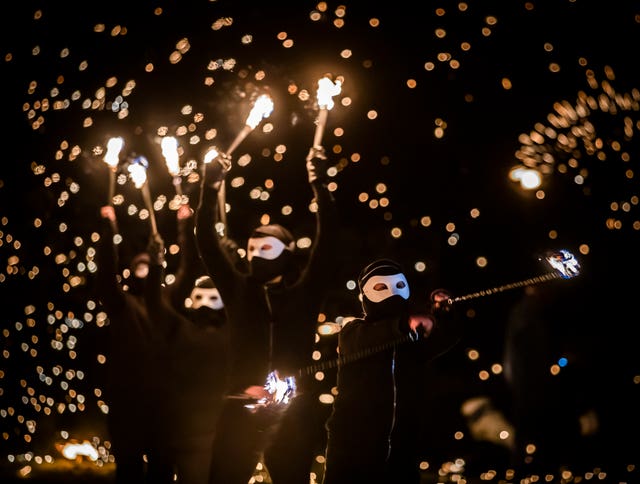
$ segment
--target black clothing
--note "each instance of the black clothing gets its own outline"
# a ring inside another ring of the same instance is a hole
[[[107,381],[105,389],[105,399],[109,406],[107,421],[112,453],[116,461],[116,484],[122,484],[152,482],[156,484],[173,482],[173,473],[164,444],[166,440],[166,423],[160,416],[158,402],[168,391],[164,379],[166,371],[164,355],[166,348],[162,346],[166,340],[166,329],[149,320],[142,294],[135,294],[123,290],[119,276],[117,247],[113,242],[113,226],[104,218],[100,248],[98,248],[97,296],[107,313],[109,345],[107,356]],[[143,461],[146,454],[148,465]]]
[[[542,286],[530,286],[525,289],[523,297],[510,310],[505,337],[505,353],[504,357],[505,377],[510,392],[511,418],[515,432],[515,448],[512,455],[512,465],[522,475],[557,471],[562,467],[579,461],[581,439],[579,417],[581,412],[586,410],[583,400],[585,390],[581,388],[580,361],[576,335],[565,335],[573,325],[580,326],[580,320],[573,309],[564,309],[564,305],[570,308],[568,296],[560,285],[567,285],[567,281],[558,281]],[[570,358],[569,365],[556,375],[552,375],[551,368],[563,356]],[[526,446],[535,445],[535,452],[528,451]]]
[[[441,316],[428,337],[420,336],[413,342],[408,325],[408,314],[403,316],[381,319],[367,316],[347,322],[339,334],[340,362],[337,379],[338,391],[327,426],[328,434],[324,480],[323,484],[335,484],[361,482],[387,484],[419,483],[419,435],[421,428],[421,403],[425,397],[424,378],[424,365],[451,347],[458,340],[458,330],[453,323],[453,318]]]
[[[165,348],[166,386],[169,390],[157,404],[166,428],[166,440],[169,454],[180,484],[207,484],[213,441],[216,427],[228,385],[228,330],[224,310],[215,310],[205,307],[195,310],[186,309],[184,303],[198,276],[202,274],[203,268],[197,255],[193,231],[193,218],[178,221],[178,240],[181,250],[180,263],[174,284],[163,287],[164,270],[161,265],[152,264],[149,271],[146,298],[149,316],[154,323],[168,329],[168,340]]]
[[[268,373],[275,368],[282,375],[294,375],[298,369],[306,367],[311,360],[318,314],[323,303],[323,289],[328,286],[330,277],[336,270],[331,240],[336,236],[336,215],[330,193],[318,182],[310,183],[319,207],[316,217],[316,238],[308,263],[294,283],[285,278],[282,283],[265,285],[249,274],[238,270],[223,249],[212,224],[218,209],[217,190],[204,184],[196,217],[196,238],[202,258],[223,299],[230,327],[232,353],[231,372],[231,396],[241,394],[248,386],[264,385]],[[309,472],[315,451],[322,448],[324,437],[323,423],[330,410],[318,401],[318,384],[312,376],[299,379],[298,388],[303,394],[293,399],[280,422],[274,427],[258,412],[253,414],[243,407],[246,401],[230,398],[227,402],[216,438],[211,483],[245,484],[251,477],[263,451],[266,468],[275,484],[298,484],[309,481]],[[267,425],[273,431],[266,433],[262,431]]]

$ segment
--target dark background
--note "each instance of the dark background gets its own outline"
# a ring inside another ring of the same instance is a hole
[[[373,257],[390,256],[405,264],[415,296],[425,298],[435,286],[463,295],[524,280],[549,271],[543,256],[550,250],[567,249],[581,261],[581,275],[567,283],[558,311],[564,316],[557,335],[581,379],[580,393],[600,414],[600,430],[589,441],[596,465],[622,466],[637,457],[637,448],[623,443],[638,426],[637,294],[639,83],[636,53],[640,26],[640,2],[561,1],[515,2],[359,2],[319,4],[309,2],[190,1],[85,3],[28,1],[4,6],[1,73],[4,139],[0,181],[0,288],[3,306],[0,369],[1,466],[11,470],[38,456],[55,455],[54,444],[70,438],[102,445],[106,437],[100,408],[105,330],[98,321],[92,263],[100,206],[107,200],[108,171],[93,148],[105,145],[109,136],[124,136],[121,173],[130,157],[141,154],[149,158],[149,189],[159,208],[154,216],[166,241],[175,241],[175,214],[168,202],[175,194],[156,139],[161,126],[180,140],[184,190],[195,206],[197,181],[190,167],[199,166],[208,146],[228,147],[240,131],[256,96],[266,91],[274,97],[275,111],[246,138],[233,155],[234,165],[227,178],[228,233],[243,246],[251,229],[265,216],[290,228],[297,238],[314,236],[304,158],[313,140],[317,110],[314,100],[317,79],[325,73],[345,77],[322,139],[336,172],[334,178],[342,220],[335,287],[328,288],[327,320],[360,312],[355,291],[347,285]],[[509,290],[459,304],[468,327],[462,344],[436,364],[424,383],[434,387],[434,400],[426,410],[434,420],[425,435],[425,447],[436,462],[467,452],[469,462],[501,456],[501,449],[486,449],[471,439],[459,411],[460,404],[474,395],[488,395],[509,413],[502,374],[490,369],[502,359],[507,314],[522,290]],[[138,216],[144,202],[130,180],[116,188],[124,201],[118,207],[125,257],[145,247],[150,224]],[[524,190],[508,176],[529,149],[529,167],[543,171],[543,184],[537,193]],[[170,58],[183,38],[190,44],[177,63]],[[363,195],[389,205],[373,207],[359,199]],[[126,89],[127,109],[114,107]],[[572,117],[582,98],[589,108]],[[225,18],[227,25],[216,30],[211,25]],[[469,350],[478,350],[478,359],[469,358]],[[178,260],[169,256],[169,270]],[[554,117],[567,121],[555,126]]]

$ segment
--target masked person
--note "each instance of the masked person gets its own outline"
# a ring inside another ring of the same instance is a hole
[[[220,413],[228,385],[228,329],[222,300],[210,277],[202,276],[197,278],[187,298],[180,294],[181,284],[179,277],[188,276],[186,280],[192,280],[193,272],[185,271],[183,267],[176,272],[176,283],[168,286],[164,284],[165,277],[164,242],[158,233],[150,240],[149,252],[151,261],[145,298],[149,315],[153,323],[169,329],[165,356],[167,372],[164,376],[168,392],[157,403],[166,431],[165,447],[167,456],[173,467],[178,484],[206,484],[208,480],[213,441]],[[190,259],[194,254],[188,250],[191,242],[183,240],[181,260]],[[173,305],[172,301],[182,300],[181,306]],[[203,270],[197,263],[194,270]]]
[[[164,379],[166,368],[165,352],[166,330],[150,320],[144,296],[151,258],[147,252],[142,252],[133,258],[124,279],[120,274],[118,245],[114,244],[116,214],[113,206],[105,206],[100,209],[103,225],[101,237],[97,252],[97,297],[105,311],[108,323],[107,380],[105,388],[105,398],[109,406],[107,421],[112,453],[116,461],[115,480],[116,484],[140,483],[151,482],[159,484],[173,482],[173,468],[166,455],[163,443],[166,438],[166,427],[161,415],[158,403],[168,391]]]
[[[219,416],[228,384],[228,359],[229,337],[224,304],[211,278],[206,273],[195,244],[193,211],[188,204],[182,204],[177,211],[177,237],[179,262],[171,284],[165,283],[167,267],[164,257],[165,250],[163,238],[157,234],[151,238],[148,252],[151,258],[150,270],[145,295],[148,313],[154,323],[168,330],[165,358],[169,372],[165,375],[168,391],[160,405],[167,431],[166,440],[166,452],[171,462],[178,482],[182,484],[207,484],[213,441]],[[238,259],[236,248],[229,240],[222,240],[221,244],[233,261]]]
[[[323,450],[325,436],[324,423],[331,409],[319,402],[320,385],[313,376],[300,378],[297,382],[297,393],[282,413],[259,408],[250,410],[245,405],[268,396],[264,388],[267,375],[275,369],[284,376],[306,366],[311,360],[318,318],[324,301],[323,289],[329,286],[331,276],[337,269],[334,254],[337,220],[333,199],[327,187],[322,163],[326,159],[322,149],[311,149],[307,158],[308,179],[317,205],[315,238],[306,264],[299,269],[295,259],[295,241],[290,231],[277,223],[258,227],[252,232],[247,244],[247,273],[238,270],[225,251],[212,223],[218,210],[218,188],[226,173],[222,163],[215,162],[208,165],[203,179],[200,204],[196,213],[196,238],[202,259],[224,300],[231,336],[231,356],[230,391],[216,433],[211,470],[211,483],[246,484],[254,474],[257,463],[262,459],[274,484],[297,484],[309,482],[311,467],[316,453]]]
[[[575,311],[577,304],[572,304],[572,297],[578,300],[571,292],[564,292],[572,286],[569,281],[560,280],[525,287],[521,299],[515,302],[508,314],[504,343],[504,373],[508,391],[509,413],[515,432],[515,443],[511,456],[511,466],[524,481],[525,476],[558,473],[564,468],[574,470],[588,446],[588,433],[582,433],[581,424],[585,417],[591,417],[591,424],[597,429],[598,422],[596,413],[591,411],[591,402],[585,389],[590,388],[590,378],[582,365],[586,342],[576,335],[581,333],[583,320]],[[558,374],[551,373],[550,368],[564,355],[568,355],[571,364]]]
[[[429,305],[420,311],[413,311],[409,284],[400,265],[391,259],[379,259],[366,266],[360,273],[358,281],[364,316],[351,320],[343,326],[338,336],[339,362],[337,377],[337,393],[327,425],[328,434],[323,484],[351,484],[355,482],[407,484],[420,483],[419,464],[419,449],[421,426],[421,403],[424,397],[424,365],[453,346],[459,340],[459,332],[451,311],[448,292],[441,290],[433,291]]]

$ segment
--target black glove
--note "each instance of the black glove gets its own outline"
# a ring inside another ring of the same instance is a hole
[[[231,156],[225,153],[220,153],[216,160],[222,167],[225,173],[231,169],[232,165],[232,161]]]
[[[309,183],[313,183],[315,181],[326,182],[328,177],[326,162],[327,158],[323,147],[319,146],[310,148],[309,152],[306,158],[306,166],[308,174]]]
[[[453,299],[450,293],[444,289],[440,288],[432,291],[430,297],[432,311],[435,315],[439,312],[448,312],[452,309]]]
[[[224,178],[226,174],[231,168],[232,165],[230,156],[224,153],[220,153],[211,163],[206,163],[204,166],[204,179],[203,181],[205,185],[213,187],[217,189],[220,183]]]
[[[238,261],[240,257],[238,253],[239,245],[233,240],[226,236],[222,236],[220,239],[220,246],[225,249],[226,253],[230,256],[234,263]]]

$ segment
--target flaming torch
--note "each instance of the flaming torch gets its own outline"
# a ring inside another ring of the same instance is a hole
[[[128,170],[136,188],[141,189],[142,194],[146,207],[149,212],[152,234],[154,235],[158,234],[156,221],[147,181],[147,171],[149,164],[147,159],[143,156],[137,156],[129,166]]]
[[[272,113],[274,105],[270,96],[263,94],[257,98],[245,122],[245,126],[243,128],[238,134],[225,153],[229,158],[234,151],[246,137],[249,133],[255,129],[262,119],[267,118]]]
[[[450,304],[461,302],[480,297],[491,295],[511,289],[537,284],[555,279],[570,279],[580,274],[580,265],[572,253],[566,250],[561,250],[546,253],[544,259],[554,270],[539,276],[453,298],[446,300]],[[285,407],[296,395],[296,376],[281,378],[277,370],[273,370],[267,376],[264,387],[269,395],[253,404],[244,405],[253,412],[258,407],[270,405],[280,408]],[[297,376],[312,375],[317,372],[353,362],[410,341],[416,341],[416,334],[410,333],[376,346],[366,348],[351,354],[315,364],[298,370]],[[324,328],[324,334],[337,334],[351,318],[344,320],[342,325],[333,322],[330,327]]]
[[[76,460],[79,458],[86,457],[92,461],[96,461],[100,458],[98,451],[88,440],[84,440],[81,444],[74,441],[72,441],[62,444],[57,444],[56,447],[62,454],[66,458],[70,460]]]
[[[230,169],[230,157],[235,150],[247,136],[247,135],[257,127],[261,120],[266,118],[272,113],[274,105],[270,96],[263,94],[257,98],[245,122],[245,126],[238,134],[229,147],[226,152],[222,153],[215,148],[211,148],[205,155],[204,160],[205,164],[209,163],[221,156],[225,158],[222,163],[226,170]],[[226,193],[224,180],[223,179],[218,190],[219,220],[221,225],[218,231],[222,237],[224,234],[224,227],[226,227]]]
[[[316,127],[314,135],[313,146],[315,148],[320,149],[322,145],[322,140],[328,116],[328,111],[334,107],[333,96],[337,95],[341,92],[342,80],[338,78],[334,83],[328,74],[318,80],[317,99],[319,110],[318,116],[316,120]]]
[[[477,298],[491,295],[513,289],[533,285],[560,278],[565,279],[569,279],[577,276],[580,272],[580,264],[572,253],[564,249],[557,251],[550,251],[545,254],[544,259],[547,264],[554,270],[538,276],[523,280],[514,282],[453,298],[448,301],[451,304]]]
[[[107,205],[113,206],[113,200],[115,193],[116,173],[119,162],[119,155],[122,149],[124,142],[123,137],[112,137],[107,143],[107,150],[103,159],[109,168],[109,187]],[[117,223],[115,218],[110,217],[110,221],[114,235],[118,233]]]
[[[220,181],[220,185],[218,189],[218,203],[219,201],[218,213],[219,221],[215,223],[217,232],[221,237],[224,236],[224,229],[226,225],[226,197],[224,193],[224,183]],[[205,175],[206,165],[216,160],[221,154],[214,146],[205,153],[203,160],[202,173],[203,179]],[[225,169],[229,169],[226,166]]]
[[[161,145],[162,151],[168,171],[173,178],[173,183],[176,193],[182,203],[182,195],[183,195],[181,183],[179,160],[178,145],[176,137],[166,136],[162,138]]]
[[[108,203],[110,206],[113,202],[113,198],[115,193],[115,187],[116,173],[119,162],[119,155],[124,143],[123,137],[114,137],[109,139],[107,146],[107,150],[103,160],[109,166],[110,172],[110,178],[108,198]]]

